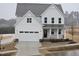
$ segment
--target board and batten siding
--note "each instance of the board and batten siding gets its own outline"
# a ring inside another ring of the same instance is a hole
[[[15,29],[15,34],[17,38],[21,41],[39,41],[39,39],[42,39],[43,33],[42,26],[41,25],[37,20],[36,16],[29,10],[21,19],[22,20],[18,23],[17,21],[18,24],[16,24]],[[27,18],[32,18],[32,23],[27,23]],[[23,33],[20,33],[20,31],[23,31]],[[19,19],[18,18],[18,20],[19,20]],[[26,33],[25,34],[25,32],[26,32]],[[27,34],[27,32],[28,32],[28,33]]]

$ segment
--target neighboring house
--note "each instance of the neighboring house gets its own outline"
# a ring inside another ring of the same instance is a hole
[[[30,3],[18,3],[17,5],[16,14],[17,18],[15,28],[15,33],[17,37],[20,41],[39,41],[39,39],[57,39],[64,38],[64,16],[62,8],[60,4],[44,4]]]

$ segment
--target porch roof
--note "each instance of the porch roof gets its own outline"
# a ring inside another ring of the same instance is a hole
[[[56,28],[54,29],[60,28],[64,28],[64,24],[48,24],[46,25],[47,24],[43,25],[43,28],[48,28],[46,29],[51,28]]]
[[[43,24],[43,27],[64,27],[64,24]]]

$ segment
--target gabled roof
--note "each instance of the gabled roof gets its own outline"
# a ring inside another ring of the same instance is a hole
[[[63,13],[64,13],[62,8],[61,4],[55,4],[58,9]]]
[[[32,3],[18,3],[17,6],[16,11],[16,15],[17,17],[21,17],[25,15],[28,11],[28,10],[32,10],[30,11],[32,12],[36,15],[34,16],[39,16],[52,4],[44,4]],[[56,5],[59,10],[63,13],[63,12],[62,8],[60,4],[53,4]]]

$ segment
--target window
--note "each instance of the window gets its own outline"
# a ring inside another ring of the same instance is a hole
[[[54,29],[52,29],[51,32],[51,34],[54,34]]]
[[[59,23],[61,23],[61,18],[59,18]]]
[[[25,31],[25,33],[30,33],[27,31]]]
[[[34,33],[32,31],[29,33]]]
[[[29,18],[27,18],[27,23],[29,23]]]
[[[18,33],[40,33],[37,31],[21,31]]]
[[[44,23],[47,23],[47,17],[44,18]]]
[[[23,31],[20,31],[20,33],[23,33]]]
[[[32,23],[32,18],[28,18],[30,19],[30,23]]]
[[[60,28],[58,34],[61,34],[61,30]]]
[[[32,23],[32,18],[27,18],[27,23]]]
[[[54,23],[54,18],[50,19],[52,20],[52,23]]]
[[[36,32],[34,33],[38,33],[40,32]]]

